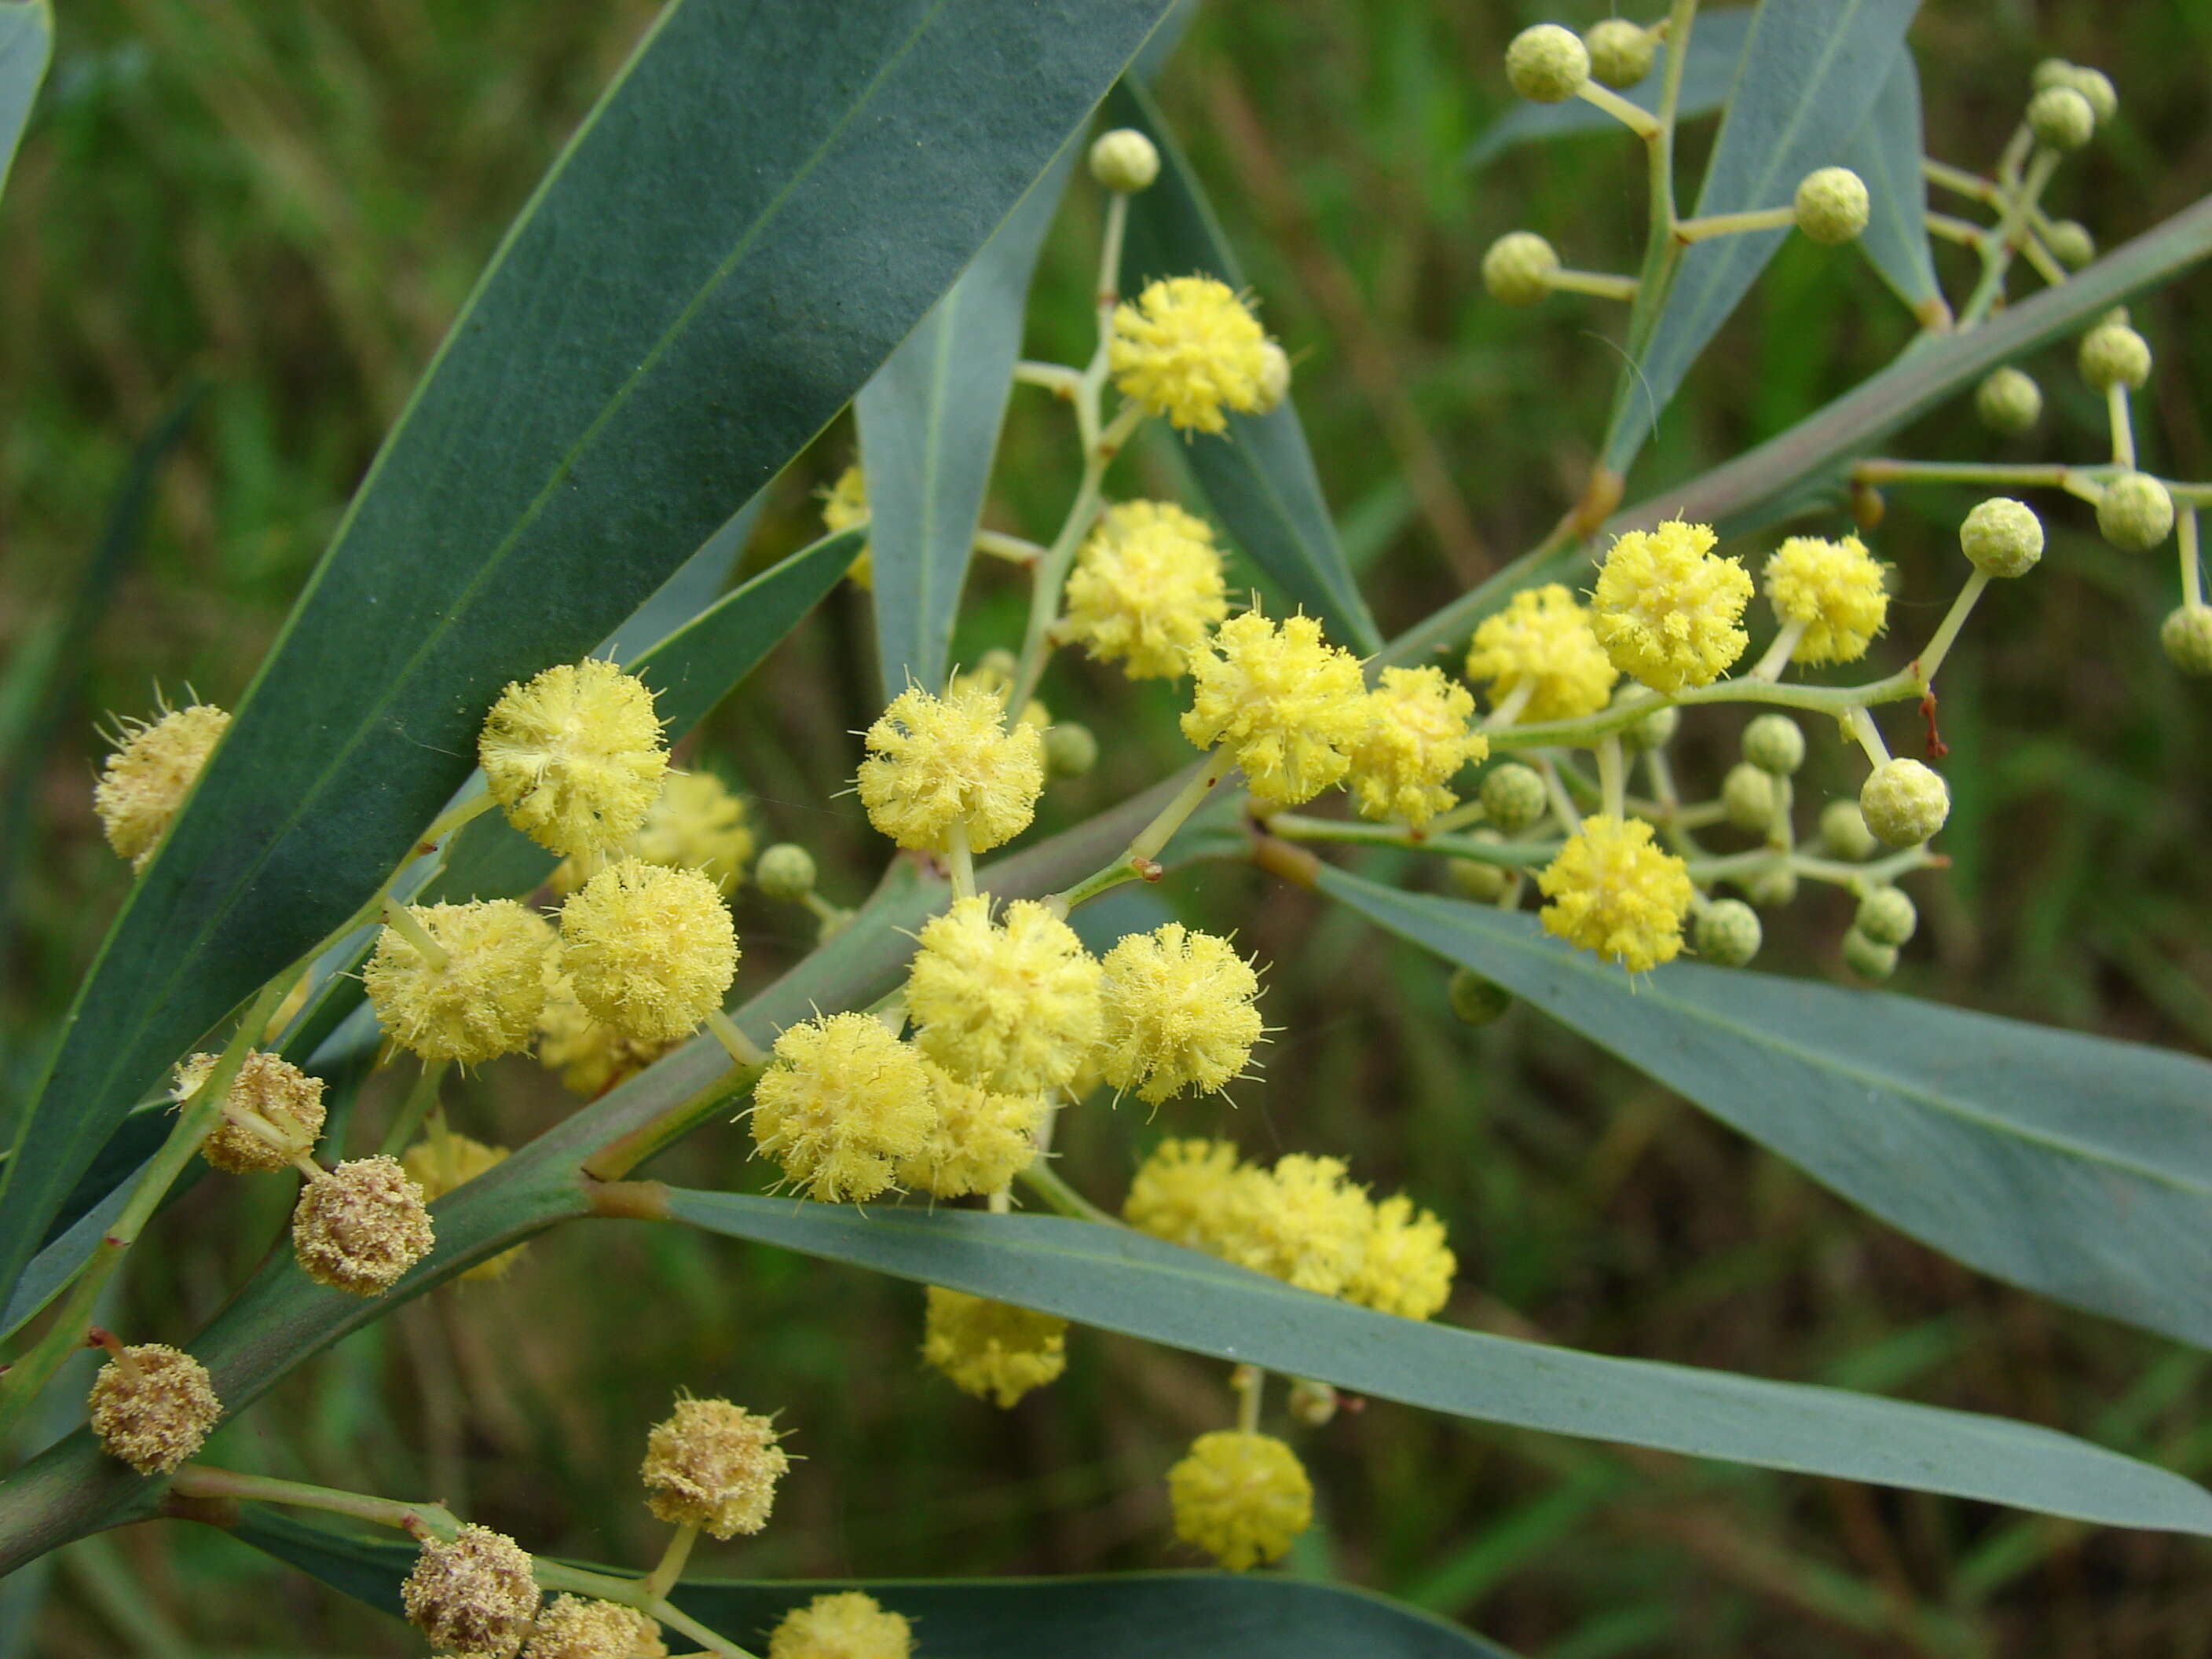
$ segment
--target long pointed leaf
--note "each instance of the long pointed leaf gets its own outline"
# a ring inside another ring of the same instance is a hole
[[[7,0],[0,5],[0,188],[3,188],[15,155],[51,61],[53,39],[53,19],[51,0]]]
[[[1869,192],[1870,216],[1858,245],[1887,284],[1926,323],[1947,318],[1935,271],[1927,228],[1921,91],[1911,49],[1900,46],[1890,70],[1840,160],[1862,177]]]

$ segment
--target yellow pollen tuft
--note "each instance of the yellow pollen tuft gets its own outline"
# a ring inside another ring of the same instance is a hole
[[[780,1447],[771,1419],[746,1412],[725,1399],[681,1398],[671,1416],[652,1429],[641,1472],[652,1514],[665,1522],[699,1527],[718,1540],[760,1532],[769,1516],[777,1481],[788,1471],[789,1457]]]
[[[1224,283],[1207,276],[1186,276],[1150,282],[1134,301],[1121,302],[1114,311],[1108,361],[1117,389],[1155,416],[1165,416],[1176,428],[1219,434],[1226,426],[1224,410],[1255,414],[1267,407],[1272,374],[1265,333],[1248,307]]]
[[[1362,1247],[1371,1225],[1370,1206],[1363,1189],[1350,1182],[1345,1163],[1334,1158],[1292,1154],[1279,1158],[1271,1171],[1248,1166],[1229,1189],[1226,1213],[1219,1218],[1220,1255],[1229,1261],[1305,1290],[1332,1296],[1340,1293],[1358,1268]]]
[[[566,902],[561,913],[562,963],[578,999],[592,1017],[641,1042],[670,1042],[689,1035],[708,1014],[718,1012],[736,971],[739,955],[733,923],[714,882],[696,870],[665,868],[632,859],[603,870]]]
[[[1012,693],[1018,661],[1009,651],[995,650],[986,653],[975,667],[954,673],[949,679],[945,696],[948,700],[970,690],[986,691],[1003,706]],[[1016,724],[1033,727],[1042,733],[1046,732],[1052,724],[1049,708],[1033,696],[1027,701],[1016,719]]]
[[[937,1123],[937,1105],[929,1075],[920,1056],[869,1014],[841,1012],[791,1026],[777,1037],[771,1063],[757,1083],[749,1121],[756,1146],[811,1198],[826,1201],[860,1201],[891,1188],[901,1162],[922,1153]]]
[[[789,1612],[771,1634],[766,1659],[908,1659],[913,1650],[911,1626],[906,1617],[884,1609],[866,1592],[848,1591],[817,1595],[806,1606]]]
[[[192,704],[149,723],[124,718],[118,722],[122,741],[106,763],[93,799],[109,844],[118,855],[132,860],[134,870],[143,869],[232,719],[228,713],[213,705]]]
[[[537,1022],[537,1056],[541,1065],[557,1073],[562,1086],[586,1097],[595,1097],[651,1064],[674,1046],[672,1041],[645,1041],[628,1036],[616,1028],[593,1018],[575,995],[573,981],[549,961],[549,988],[545,1005]]]
[[[1431,666],[1418,669],[1385,668],[1366,701],[1367,725],[1350,750],[1350,785],[1358,814],[1369,819],[1399,818],[1417,829],[1458,799],[1449,785],[1464,766],[1484,759],[1489,752],[1488,738],[1473,729],[1474,699],[1465,689],[1447,678],[1441,668]]]
[[[400,1047],[425,1059],[475,1064],[526,1047],[545,999],[545,969],[552,942],[552,930],[536,912],[511,899],[411,907],[409,913],[446,955],[445,963],[434,964],[395,928],[384,928],[362,977],[384,1033]]]
[[[1528,686],[1531,690],[1519,717],[1533,722],[1580,718],[1605,708],[1620,672],[1599,641],[1591,624],[1591,613],[1561,584],[1519,590],[1505,607],[1482,621],[1474,634],[1464,669],[1469,679],[1488,682],[1488,701],[1495,708]]]
[[[821,516],[826,532],[834,534],[866,522],[871,516],[862,468],[857,462],[847,466],[832,485],[823,494]],[[872,544],[865,542],[845,574],[863,592],[872,591]]]
[[[1185,1248],[1221,1255],[1222,1220],[1227,1212],[1232,1191],[1245,1169],[1234,1146],[1225,1141],[1172,1137],[1159,1143],[1136,1172],[1123,1205],[1123,1219],[1138,1231]]]
[[[1692,902],[1692,888],[1683,860],[1654,845],[1651,825],[1643,820],[1592,815],[1585,819],[1537,881],[1547,902],[1540,915],[1547,932],[1639,973],[1674,959],[1680,949],[1682,924]]]
[[[402,1168],[421,1189],[425,1201],[433,1202],[495,1167],[509,1155],[507,1147],[489,1146],[462,1134],[434,1129],[428,1138],[404,1152],[401,1159]],[[517,1245],[467,1269],[459,1276],[464,1280],[486,1281],[502,1278],[527,1246]]]
[[[1805,629],[1793,654],[1795,660],[1809,665],[1850,662],[1864,655],[1873,638],[1884,629],[1888,603],[1885,566],[1871,556],[1857,536],[1848,536],[1838,542],[1802,536],[1786,538],[1768,559],[1764,572],[1765,592],[1784,624],[1802,624]]]
[[[1099,1038],[1101,969],[1068,926],[1041,902],[1017,899],[994,925],[986,898],[963,898],[921,928],[905,993],[919,1049],[954,1076],[1002,1093],[1036,1093],[1067,1084]]]
[[[514,826],[553,853],[567,855],[614,848],[639,828],[660,790],[669,761],[650,688],[610,661],[587,659],[578,665],[556,665],[526,683],[510,684],[487,715],[477,749],[489,791]]]
[[[1275,1437],[1222,1430],[1202,1435],[1169,1473],[1168,1484],[1176,1537],[1212,1554],[1223,1565],[1237,1571],[1280,1559],[1311,1522],[1313,1491],[1309,1477],[1291,1447]]]
[[[921,851],[943,851],[954,825],[965,823],[971,851],[979,853],[1003,844],[1028,827],[1044,783],[1042,739],[1036,727],[1018,721],[1008,731],[999,692],[969,685],[939,698],[914,687],[899,695],[866,733],[866,757],[858,769],[858,791],[873,826],[901,847]]]
[[[1243,771],[1252,796],[1265,807],[1288,807],[1310,799],[1343,778],[1349,766],[1349,751],[1366,727],[1368,696],[1357,658],[1325,642],[1319,622],[1296,613],[1277,627],[1255,609],[1224,623],[1208,647],[1190,659],[1194,679],[1193,706],[1182,718],[1182,731],[1200,749],[1224,748]]]
[[[1084,544],[1067,582],[1060,637],[1080,642],[1093,659],[1119,663],[1131,679],[1178,677],[1188,672],[1189,656],[1204,645],[1208,630],[1228,614],[1222,559],[1206,522],[1165,501],[1136,501],[1109,507]]]
[[[1050,1109],[1047,1097],[1040,1093],[999,1093],[964,1082],[926,1060],[934,1108],[934,1123],[922,1147],[898,1162],[896,1174],[899,1182],[945,1200],[971,1194],[988,1194],[1006,1190],[1016,1175],[1030,1165],[1037,1155],[1035,1136]]]
[[[1656,691],[1671,692],[1712,683],[1736,661],[1749,641],[1740,621],[1753,588],[1750,577],[1736,562],[1711,554],[1716,533],[1708,526],[1669,520],[1650,532],[1628,532],[1616,541],[1605,559],[1593,595],[1593,628],[1615,666]]]
[[[757,844],[743,799],[711,772],[670,772],[642,823],[611,855],[665,867],[694,869],[708,877],[726,896],[740,886]],[[557,866],[549,882],[556,893],[565,896],[582,884],[600,866],[600,860],[571,858]]]
[[[1028,1392],[1054,1381],[1066,1370],[1065,1319],[936,1286],[929,1286],[922,1357],[966,1393],[1010,1409]]]
[[[1442,1223],[1427,1210],[1416,1211],[1410,1200],[1400,1194],[1373,1205],[1358,1266],[1342,1292],[1346,1300],[1382,1312],[1419,1320],[1429,1319],[1448,1302],[1457,1264]]]
[[[1150,933],[1126,935],[1103,959],[1101,1065],[1104,1080],[1118,1090],[1134,1090],[1146,1103],[1157,1104],[1182,1091],[1217,1092],[1243,1070],[1263,1030],[1254,1002],[1259,989],[1257,975],[1226,939],[1169,923]]]

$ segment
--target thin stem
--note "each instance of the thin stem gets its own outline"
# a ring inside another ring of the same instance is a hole
[[[2124,383],[2115,382],[2106,390],[2114,465],[2125,471],[2134,471],[2136,449],[2131,423],[2128,389]]]
[[[1265,821],[1267,831],[1284,840],[1401,847],[1420,852],[1515,869],[1546,864],[1557,854],[1556,843],[1496,842],[1432,832],[1416,836],[1403,824],[1386,824],[1310,817],[1290,813],[1275,813]]]
[[[2018,191],[2006,200],[2002,216],[1993,237],[1984,245],[1982,274],[1959,319],[1959,327],[1968,328],[1983,320],[2002,295],[2004,277],[2014,251],[2018,246],[2027,216],[2057,164],[2058,151],[2039,146]]]
[[[440,1088],[449,1062],[443,1060],[427,1060],[422,1063],[416,1079],[386,1132],[378,1151],[385,1156],[398,1156],[411,1143],[424,1118],[437,1101]]]
[[[769,1063],[769,1055],[743,1032],[724,1010],[716,1008],[705,1016],[702,1024],[719,1041],[738,1066],[748,1068],[763,1068]]]
[[[1678,242],[1687,244],[1726,235],[1793,228],[1796,221],[1795,207],[1783,206],[1762,210],[1751,210],[1701,216],[1676,222],[1673,234]]]
[[[1020,1172],[1019,1179],[1058,1213],[1066,1217],[1118,1227],[1124,1224],[1115,1217],[1088,1201],[1041,1159]]]
[[[262,1502],[338,1514],[403,1530],[419,1540],[425,1534],[451,1540],[462,1524],[443,1504],[433,1502],[404,1502],[224,1469],[204,1463],[186,1462],[171,1476],[171,1490],[186,1498]]]
[[[1552,290],[1579,293],[1608,300],[1632,302],[1638,294],[1638,278],[1627,275],[1589,271],[1563,267],[1549,272],[1545,278],[1546,286]]]
[[[973,896],[975,892],[975,868],[968,823],[964,818],[956,818],[947,830],[945,850],[951,893],[956,900]]]
[[[679,1524],[670,1538],[659,1560],[641,1584],[641,1593],[650,1601],[658,1601],[665,1598],[670,1589],[678,1580],[698,1536],[700,1528],[696,1523]]]
[[[1924,177],[1931,183],[1972,199],[1994,205],[1999,198],[1998,188],[1994,180],[1965,169],[1924,156],[1922,164]]]
[[[387,896],[381,901],[385,923],[400,935],[422,958],[434,971],[443,971],[449,964],[450,956],[407,906]]]
[[[1033,571],[1031,601],[1021,653],[1006,705],[1010,710],[1020,710],[1033,696],[1050,647],[1052,625],[1057,615],[1061,592],[1079,547],[1100,507],[1105,470],[1144,416],[1140,404],[1125,403],[1106,430],[1087,444],[1084,472],[1075,497],[1058,535]],[[1079,414],[1088,408],[1095,422],[1096,389],[1087,380],[1078,404]]]
[[[2047,285],[2056,287],[2069,280],[2068,273],[2045,244],[2030,228],[2023,231],[2020,246],[2021,254]]]
[[[540,1557],[533,1561],[534,1576],[544,1589],[566,1591],[635,1608],[659,1622],[702,1644],[706,1651],[722,1659],[755,1659],[751,1653],[686,1614],[665,1598],[649,1598],[645,1592],[646,1580],[593,1572]]]
[[[1560,823],[1563,834],[1571,836],[1577,830],[1582,817],[1565,787],[1560,769],[1547,757],[1540,757],[1538,764],[1552,804],[1553,811]]]
[[[748,1065],[736,1065],[696,1092],[607,1144],[583,1162],[582,1171],[601,1182],[618,1182],[644,1160],[750,1091],[763,1068]]]
[[[973,544],[976,550],[1012,563],[1032,568],[1042,559],[1047,550],[1039,544],[1022,538],[982,528],[975,533]]]
[[[1984,246],[1990,233],[1987,228],[1971,221],[1929,210],[1923,216],[1926,228],[1933,235],[1979,250]]]
[[[1626,790],[1626,767],[1621,738],[1619,733],[1612,733],[1601,739],[1596,749],[1599,773],[1601,814],[1616,818],[1623,817]]]
[[[1245,1364],[1238,1365],[1231,1374],[1231,1387],[1239,1395],[1237,1425],[1237,1432],[1248,1435],[1258,1434],[1267,1373],[1257,1365]]]
[[[1584,82],[1576,94],[1585,101],[1613,116],[1640,138],[1649,142],[1657,137],[1662,125],[1657,116],[1627,100],[1592,78]]]
[[[2198,550],[2198,526],[2197,511],[2192,507],[2185,507],[2177,516],[2177,538],[2179,544],[2183,601],[2185,606],[2197,607],[2203,604],[2203,586]]]
[[[1128,845],[1124,861],[1135,866],[1153,861],[1174,835],[1234,768],[1234,758],[1224,749],[1217,748],[1207,754],[1204,763],[1148,825],[1138,832]]]
[[[1750,671],[1747,678],[1754,680],[1776,681],[1787,666],[1808,624],[1803,621],[1792,621],[1785,624],[1767,651]]]
[[[1061,398],[1073,398],[1082,383],[1082,371],[1068,366],[1024,359],[1016,364],[1013,373],[1014,382],[1048,389]]]
[[[1674,185],[1674,143],[1684,64],[1687,56],[1698,0],[1673,0],[1665,23],[1666,50],[1654,131],[1646,140],[1648,170],[1648,222],[1645,255],[1638,274],[1638,289],[1626,332],[1626,356],[1632,363],[1641,359],[1667,298],[1683,246],[1673,234],[1677,221]]]
[[[1558,746],[1586,746],[1609,732],[1624,730],[1662,706],[1685,706],[1751,702],[1824,713],[1841,717],[1852,708],[1923,696],[1927,689],[1923,673],[1911,665],[1883,679],[1854,686],[1830,688],[1737,678],[1683,690],[1648,702],[1617,705],[1577,719],[1517,725],[1492,735],[1493,750]]]
[[[1878,767],[1887,763],[1891,757],[1879,730],[1865,708],[1855,708],[1849,712],[1846,721],[1851,735],[1860,744],[1871,766]]]
[[[2086,471],[2061,464],[1992,464],[1914,461],[1887,458],[1871,458],[1856,462],[1850,470],[1853,482],[1875,485],[1896,482],[1945,483],[2063,488]]]
[[[1481,721],[1481,729],[1489,732],[1512,726],[1528,705],[1538,688],[1536,680],[1533,677],[1524,678]]]
[[[1923,680],[1931,683],[1990,578],[1978,568],[1970,574],[1919,659],[1919,672]]]

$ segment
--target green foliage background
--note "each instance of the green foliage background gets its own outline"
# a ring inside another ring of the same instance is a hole
[[[12,765],[0,831],[1,1085],[12,1110],[127,883],[89,813],[96,715],[144,711],[156,687],[235,698],[497,234],[653,13],[644,3],[82,0],[64,14],[51,82],[0,205],[0,374],[11,413],[0,453],[0,739],[15,737],[31,669],[64,628],[133,444],[201,386],[141,553],[103,594],[90,648],[58,664],[66,721],[33,766]],[[2201,1401],[2210,1358],[1996,1285],[1897,1236],[1528,1010],[1479,1035],[1450,1022],[1433,961],[1244,871],[1205,866],[1171,895],[1270,963],[1267,1074],[1226,1106],[1069,1115],[1071,1164],[1101,1170],[1161,1129],[1231,1133],[1251,1152],[1332,1151],[1447,1216],[1463,1262],[1455,1321],[1591,1349],[1872,1389],[2067,1427],[2203,1479],[2212,1467]],[[210,1449],[232,1466],[445,1500],[549,1552],[643,1564],[657,1544],[633,1481],[644,1429],[681,1385],[786,1411],[801,1464],[767,1534],[699,1564],[749,1576],[1073,1571],[1170,1564],[1160,1475],[1188,1436],[1224,1419],[1216,1365],[1082,1333],[1067,1378],[1004,1416],[962,1398],[918,1362],[919,1293],[895,1282],[690,1232],[597,1226],[541,1240],[503,1285],[441,1291],[310,1364]],[[1503,229],[1540,228],[1578,265],[1625,269],[1640,246],[1643,175],[1632,143],[1614,137],[1519,149],[1470,174],[1461,152],[1508,105],[1498,53],[1523,22],[1591,20],[1600,7],[1210,0],[1160,87],[1298,376],[1316,460],[1386,633],[1534,542],[1578,487],[1605,422],[1618,314],[1573,300],[1513,313],[1483,295],[1475,265]],[[1387,1589],[1529,1654],[2212,1653],[2204,1544],[1584,1445],[1372,1406],[1306,1439],[1325,1509],[1290,1570]],[[2171,567],[2112,554],[2080,506],[2057,508],[2045,568],[1988,599],[1945,678],[1954,869],[1913,883],[1925,922],[1897,988],[1936,1000],[2197,1050],[2212,1049],[2212,879],[2200,862],[2212,705],[2150,648]],[[2195,199],[2212,174],[2201,92],[2212,6],[1930,3],[1915,27],[1932,154],[1980,166],[2012,126],[2033,61],[2053,51],[2107,70],[2121,88],[2121,122],[2063,174],[2053,204],[2113,244]],[[211,1534],[161,1526],[73,1545],[26,1653],[410,1653],[410,1634]],[[1650,495],[1780,429],[1890,357],[1911,325],[1861,260],[1791,241],[1662,420],[1630,494]],[[874,699],[866,605],[842,592],[710,722],[696,754],[744,780],[766,830],[813,847],[833,897],[859,897],[882,854],[842,787]],[[285,1191],[213,1177],[183,1199],[112,1317],[135,1337],[173,1337],[202,1323],[282,1227]],[[2160,359],[2142,425],[2150,462],[2173,476],[2212,477],[2212,343],[2202,273],[2136,308]],[[1164,693],[1060,665],[1047,701],[1113,737],[1098,775],[1048,805],[1064,821],[1154,780],[1185,757]],[[1048,532],[1073,481],[1063,412],[1018,390],[990,524]],[[1996,446],[1960,403],[1908,434],[1904,453],[2045,459],[2098,431],[2099,408],[2058,350],[2034,362],[2056,416],[2022,445]],[[1044,254],[1029,346],[1063,359],[1086,347],[1094,216],[1081,186]],[[1878,548],[1923,593],[1968,495],[1895,494]],[[490,1069],[471,1131],[517,1141],[565,1107],[532,1065]],[[813,492],[850,459],[847,424],[778,488],[755,557],[813,539]],[[1844,901],[1814,895],[1771,927],[1769,968],[1832,963]],[[705,1133],[668,1161],[672,1181],[757,1190],[738,1133]],[[985,564],[963,627],[962,654],[1018,633],[1023,594]],[[750,976],[804,945],[792,911],[740,902]],[[1687,721],[1686,769],[1717,777],[1734,741],[1729,719]],[[1160,493],[1176,488],[1171,441],[1141,458]]]

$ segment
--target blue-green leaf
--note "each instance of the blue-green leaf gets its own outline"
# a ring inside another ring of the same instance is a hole
[[[15,155],[52,58],[53,21],[51,0],[0,0],[0,188],[3,188]]]
[[[1927,187],[1923,170],[1922,101],[1917,74],[1911,50],[1901,46],[1877,95],[1841,156],[1842,163],[1860,174],[1870,194],[1870,218],[1859,246],[1885,281],[1924,323],[1948,318],[1934,268],[1926,222]]]

